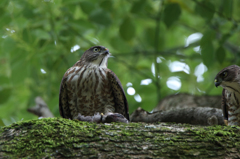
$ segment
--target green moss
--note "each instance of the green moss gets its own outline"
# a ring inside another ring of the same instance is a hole
[[[96,157],[100,150],[104,152],[111,152],[111,156],[116,149],[116,147],[122,149],[123,153],[127,153],[129,149],[136,150],[140,152],[144,151],[146,154],[149,147],[152,149],[153,154],[157,155],[159,154],[167,156],[170,154],[175,157],[182,153],[191,156],[196,156],[210,151],[205,149],[207,147],[211,147],[211,149],[210,156],[221,155],[220,153],[212,152],[213,149],[222,150],[224,144],[229,148],[235,147],[239,149],[240,145],[236,140],[240,138],[239,133],[239,127],[219,126],[204,127],[198,126],[193,126],[185,124],[174,124],[164,123],[158,124],[134,123],[124,124],[120,123],[106,124],[100,124],[76,121],[59,118],[45,118],[38,120],[33,120],[25,122],[18,122],[9,126],[3,127],[0,131],[0,147],[5,151],[14,157],[34,157],[48,156],[50,157],[60,153],[62,156],[69,157],[79,154],[94,157]],[[212,146],[212,143],[215,143],[220,146]],[[123,143],[135,143],[131,145]],[[206,143],[203,147],[202,142]],[[178,154],[174,153],[177,149]]]
[[[24,153],[25,154],[32,154],[31,157],[37,156],[41,156],[44,150],[53,149],[62,146],[72,146],[72,143],[80,140],[83,141],[88,141],[93,139],[96,140],[96,133],[92,127],[89,130],[88,127],[93,124],[86,123],[88,122],[83,122],[68,120],[60,118],[43,118],[45,119],[26,121],[28,122],[18,122],[13,124],[9,126],[3,127],[0,131],[1,134],[6,134],[13,131],[14,136],[12,140],[11,138],[11,143],[6,142],[0,143],[4,145],[2,149],[10,153],[18,154],[18,157],[22,157]],[[78,138],[74,138],[74,136],[78,136]],[[24,135],[25,132],[28,135]],[[69,131],[72,129],[73,131]]]

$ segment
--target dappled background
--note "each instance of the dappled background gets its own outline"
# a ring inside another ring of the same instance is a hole
[[[34,100],[35,96],[41,96],[55,116],[59,116],[58,105],[58,96],[61,79],[66,70],[74,64],[89,47],[96,45],[102,45],[110,49],[113,57],[109,58],[108,67],[115,72],[121,81],[127,96],[130,114],[139,106],[150,112],[161,99],[169,95],[183,92],[198,95],[214,95],[221,94],[222,88],[214,89],[214,76],[223,68],[232,64],[240,64],[240,50],[239,46],[240,36],[239,30],[240,14],[240,1],[236,0],[130,0],[40,0],[36,1],[30,0],[0,0],[0,115],[0,123],[8,124],[15,121],[33,119],[38,117],[27,112],[27,108],[35,105]]]

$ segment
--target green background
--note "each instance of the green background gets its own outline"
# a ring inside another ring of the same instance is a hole
[[[239,32],[240,12],[240,0],[234,0],[127,0],[0,0],[0,7],[0,125],[7,124],[15,121],[33,119],[38,117],[27,112],[27,108],[35,105],[34,98],[41,95],[55,116],[59,116],[58,105],[58,96],[61,79],[66,70],[74,64],[89,47],[96,45],[102,45],[108,48],[114,57],[109,59],[108,66],[120,79],[127,95],[130,113],[140,106],[150,112],[162,98],[168,95],[182,92],[199,95],[212,95],[221,94],[221,89],[214,88],[214,76],[223,68],[232,64],[239,64],[240,50],[239,46],[240,36]],[[127,92],[133,88],[136,94],[130,96]],[[144,85],[140,82],[145,79],[152,82]],[[196,37],[195,41],[191,37]]]

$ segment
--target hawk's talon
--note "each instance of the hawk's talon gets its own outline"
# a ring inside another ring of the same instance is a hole
[[[228,120],[224,120],[224,123],[227,127],[228,125]]]

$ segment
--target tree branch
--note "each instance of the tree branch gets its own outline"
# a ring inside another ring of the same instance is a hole
[[[0,158],[101,158],[186,158],[239,158],[240,150],[239,145],[236,141],[240,140],[239,130],[238,127],[220,126],[200,127],[202,126],[193,126],[186,124],[169,124],[165,123],[155,124],[138,123],[122,124],[117,123],[109,124],[99,124],[86,122],[82,122],[60,118],[44,118],[39,120],[34,120],[14,123],[11,125],[0,129]]]
[[[50,110],[49,109],[47,105],[41,97],[36,97],[35,100],[36,105],[33,107],[27,109],[28,111],[29,112],[34,114],[38,116],[39,117],[54,117]]]

